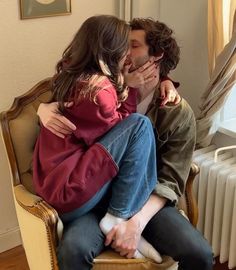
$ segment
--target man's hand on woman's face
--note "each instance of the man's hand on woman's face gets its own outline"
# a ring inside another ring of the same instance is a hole
[[[157,67],[153,60],[152,62],[151,60],[147,62],[142,66],[130,72],[129,70],[132,64],[124,66],[123,75],[124,73],[124,78],[126,85],[130,87],[139,89],[144,87],[145,85],[146,84],[153,80],[157,77]]]
[[[126,85],[130,87],[136,88],[139,90],[140,98],[141,100],[146,97],[149,93],[149,91],[153,89],[153,82],[158,83],[159,80],[160,68],[154,61],[150,60],[140,67],[135,70],[130,72],[129,70],[131,66],[132,65],[126,65],[124,68],[124,72],[123,72]],[[166,80],[162,82],[161,82],[160,86],[161,96],[163,100],[162,101],[161,106],[165,106],[167,102],[173,102],[171,103],[178,104],[181,100],[181,98],[178,92],[173,84],[171,80]]]
[[[65,136],[72,133],[76,128],[76,126],[60,113],[58,109],[58,105],[57,101],[52,103],[47,104],[45,103],[41,103],[38,109],[37,113],[43,126],[49,130],[54,134],[61,138],[65,138]],[[71,107],[73,104],[73,102],[65,103],[66,108],[67,107]]]

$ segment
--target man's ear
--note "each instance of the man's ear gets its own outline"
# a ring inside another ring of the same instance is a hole
[[[157,56],[150,56],[149,60],[154,62],[157,63],[161,62],[162,57],[163,59],[164,53],[163,51],[162,53]]]
[[[164,55],[164,52],[163,52],[157,56],[153,56],[154,58],[155,63],[156,62],[160,62]]]

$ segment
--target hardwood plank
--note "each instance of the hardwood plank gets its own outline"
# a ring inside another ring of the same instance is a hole
[[[0,253],[0,269],[3,270],[30,270],[27,262],[24,250],[22,246],[19,246],[17,247],[2,253]],[[216,263],[214,266],[213,270],[228,270],[227,263],[221,264],[219,262],[218,258],[216,258]],[[236,268],[235,268],[231,270],[236,270]]]
[[[22,246],[19,246],[17,247],[2,253],[0,253],[0,269],[3,270],[29,270],[29,267],[26,258],[24,250]]]

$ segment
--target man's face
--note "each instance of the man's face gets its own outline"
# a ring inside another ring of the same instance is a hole
[[[131,30],[130,35],[130,57],[132,64],[131,70],[137,69],[139,67],[146,63],[150,58],[148,51],[149,49],[147,43],[146,45],[145,36],[145,31],[143,30]]]

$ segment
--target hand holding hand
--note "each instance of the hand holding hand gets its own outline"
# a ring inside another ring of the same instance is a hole
[[[107,234],[105,244],[107,246],[111,244],[111,246],[115,251],[119,252],[121,256],[125,256],[128,258],[133,258],[139,242],[140,240],[141,235],[142,231],[139,222],[133,219],[129,219],[129,220],[121,222],[121,223],[113,227],[111,231]]]

